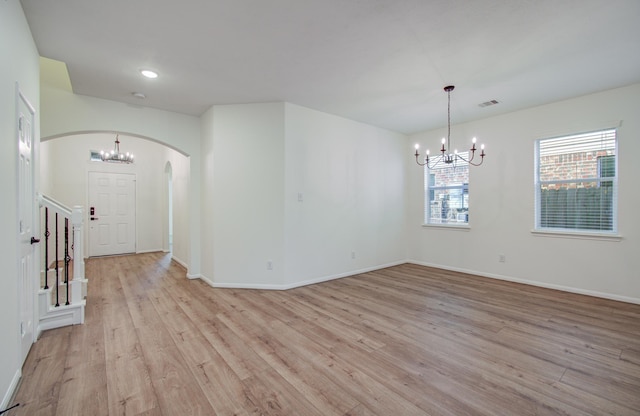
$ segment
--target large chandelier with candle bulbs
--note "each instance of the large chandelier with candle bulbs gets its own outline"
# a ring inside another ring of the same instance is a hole
[[[116,134],[114,149],[113,151],[108,151],[100,150],[100,156],[103,162],[107,162],[120,163],[124,163],[129,164],[134,162],[134,155],[128,152],[124,153],[120,151],[120,145],[119,136],[120,135]]]
[[[480,147],[480,162],[473,162],[477,150],[476,145],[476,138],[472,138],[472,146],[469,150],[468,157],[464,157],[455,150],[454,150],[453,154],[450,150],[450,134],[451,130],[450,103],[450,99],[451,91],[455,88],[452,84],[444,87],[444,91],[447,92],[448,98],[448,124],[447,137],[442,139],[442,146],[440,150],[441,154],[434,156],[430,156],[428,149],[423,162],[420,162],[419,146],[417,143],[415,153],[416,163],[421,166],[426,166],[431,169],[445,165],[455,167],[458,162],[463,162],[474,166],[478,166],[482,164],[485,156],[484,143]]]

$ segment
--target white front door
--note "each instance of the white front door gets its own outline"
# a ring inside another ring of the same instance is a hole
[[[21,356],[23,362],[34,341],[34,326],[37,273],[35,250],[35,238],[34,215],[35,193],[33,163],[34,142],[33,142],[35,129],[34,125],[35,111],[23,94],[16,87],[17,103],[17,112],[16,116],[18,149],[18,237],[19,244],[18,271],[18,283],[20,310]]]
[[[89,172],[89,256],[100,256],[122,254],[135,252],[136,225],[135,220],[135,174],[131,174],[96,172]]]

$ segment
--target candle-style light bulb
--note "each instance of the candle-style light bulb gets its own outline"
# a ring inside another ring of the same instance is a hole
[[[476,137],[473,137],[472,139],[472,143],[475,144],[477,140]]]

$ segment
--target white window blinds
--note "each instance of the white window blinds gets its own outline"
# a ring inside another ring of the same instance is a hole
[[[610,233],[617,231],[617,150],[616,129],[593,132],[540,140],[536,142],[537,167],[536,172],[536,229],[542,230],[547,229]]]

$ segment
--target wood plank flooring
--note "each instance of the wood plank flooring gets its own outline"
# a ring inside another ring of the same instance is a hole
[[[6,416],[23,415],[294,415],[298,416],[329,415],[640,415],[640,306],[498,281],[408,264],[287,291],[213,289],[202,282],[185,279],[185,271],[160,252],[141,255],[91,259],[86,264],[89,281],[85,324],[45,332],[34,346],[24,366],[23,377],[14,401],[22,404]]]

